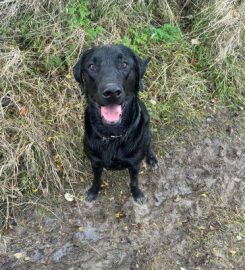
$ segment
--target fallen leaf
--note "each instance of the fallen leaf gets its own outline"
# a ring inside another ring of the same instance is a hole
[[[20,106],[19,112],[21,116],[26,116],[28,112],[28,111],[27,107],[23,106],[21,108]]]
[[[47,142],[51,142],[51,140],[55,137],[50,136],[47,138]]]
[[[60,156],[57,154],[55,157],[55,164],[57,169],[61,169],[62,168],[62,164]]]
[[[201,255],[201,254],[198,250],[195,255],[196,257],[200,257]]]
[[[126,216],[124,212],[116,212],[115,214],[115,218],[118,219],[120,219]]]
[[[101,188],[107,188],[109,185],[107,182],[103,181],[101,184]]]
[[[72,77],[70,73],[69,72],[66,76],[67,79],[71,79]]]
[[[65,195],[64,196],[67,201],[72,202],[74,200],[74,196],[73,195],[69,193],[65,193]]]
[[[35,193],[39,190],[37,188],[32,188],[32,193]]]
[[[199,45],[201,43],[198,38],[193,38],[195,39],[191,39],[191,44],[194,45]]]
[[[23,253],[19,252],[20,253],[15,253],[14,256],[15,258],[19,259],[23,257],[25,255]]]
[[[209,101],[214,104],[217,103],[217,99],[213,98]]]
[[[207,198],[208,197],[206,193],[202,193],[201,196],[205,198]]]
[[[156,105],[157,101],[156,103],[156,100],[152,99],[150,100],[151,104]]]
[[[238,241],[242,240],[242,237],[239,235],[237,235],[236,238]]]

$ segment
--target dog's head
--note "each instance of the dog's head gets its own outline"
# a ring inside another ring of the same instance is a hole
[[[75,66],[73,70],[75,79],[80,83],[81,88],[85,93],[89,100],[94,103],[97,107],[104,123],[109,124],[115,124],[120,122],[124,107],[128,101],[138,93],[140,86],[140,81],[144,74],[149,60],[143,60],[128,47],[121,45],[109,45],[107,46],[95,47],[84,52]]]

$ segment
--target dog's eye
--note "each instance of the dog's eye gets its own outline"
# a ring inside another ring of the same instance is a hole
[[[121,70],[122,69],[126,69],[128,67],[128,63],[126,62],[122,62],[120,65]]]
[[[96,71],[96,66],[94,64],[90,64],[88,67],[89,70],[92,71]]]

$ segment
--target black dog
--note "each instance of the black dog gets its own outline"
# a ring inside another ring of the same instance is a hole
[[[91,201],[96,199],[100,188],[103,168],[117,170],[128,168],[131,180],[130,186],[134,200],[142,203],[144,200],[144,195],[138,186],[138,174],[141,161],[146,158],[147,163],[154,167],[157,165],[157,160],[151,148],[151,134],[149,126],[149,116],[145,106],[138,98],[138,94],[146,67],[149,61],[144,59],[144,61],[129,48],[122,45],[109,45],[107,46],[95,47],[83,53],[74,68],[74,77],[79,83],[87,98],[87,107],[85,113],[85,125],[84,146],[86,154],[91,161],[94,177],[93,184],[87,194],[87,199]]]

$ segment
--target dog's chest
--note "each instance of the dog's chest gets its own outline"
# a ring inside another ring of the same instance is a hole
[[[136,150],[137,148],[130,140],[126,142],[122,142],[119,138],[108,140],[103,140],[99,139],[93,142],[91,142],[86,146],[88,146],[87,153],[89,157],[92,161],[95,160],[99,165],[109,169],[124,169],[130,167],[135,159],[139,154],[139,150]]]

